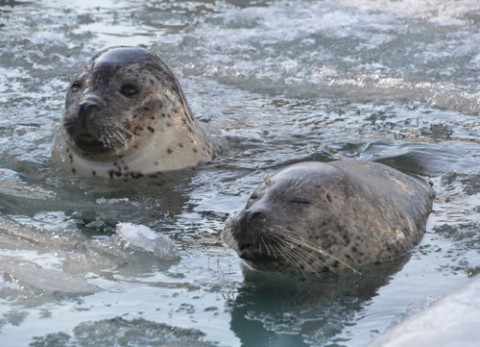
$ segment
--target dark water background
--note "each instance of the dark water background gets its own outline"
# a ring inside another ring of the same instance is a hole
[[[346,0],[338,1],[62,1],[0,1],[0,272],[0,344],[7,346],[159,346],[362,346],[387,328],[464,284],[480,267],[479,200],[480,187],[479,154],[480,5],[475,1]],[[431,178],[438,195],[425,238],[406,263],[359,281],[348,277],[312,281],[242,273],[239,259],[221,243],[220,236],[226,218],[241,207],[264,176],[285,165],[302,160],[335,160],[346,158],[370,159]],[[145,44],[159,54],[177,73],[195,115],[232,140],[232,150],[205,168],[152,182],[112,183],[64,178],[54,173],[49,162],[53,132],[61,117],[68,78],[97,51],[107,46]],[[181,260],[165,261],[148,252],[120,241],[114,232],[118,222],[143,224],[175,241]]]

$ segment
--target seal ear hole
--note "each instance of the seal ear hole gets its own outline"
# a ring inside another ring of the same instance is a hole
[[[333,200],[330,194],[327,193],[326,195],[326,199],[330,202],[334,201]]]
[[[137,87],[131,84],[125,84],[121,86],[120,91],[121,94],[127,97],[132,97],[138,94],[139,90]]]

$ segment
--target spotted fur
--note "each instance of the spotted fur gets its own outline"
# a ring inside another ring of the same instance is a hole
[[[137,178],[159,172],[181,169],[198,165],[201,161],[211,161],[214,156],[214,149],[210,138],[200,126],[193,116],[178,81],[167,65],[157,56],[148,50],[137,47],[110,47],[95,55],[83,71],[73,77],[66,97],[64,118],[56,134],[53,155],[54,164],[65,172],[77,176],[94,176],[125,179]]]
[[[381,164],[356,161],[340,161],[331,163],[310,162],[293,165],[280,171],[264,181],[251,196],[245,208],[228,221],[223,234],[224,242],[233,249],[250,265],[260,270],[311,273],[344,269],[359,271],[363,266],[382,263],[406,254],[422,239],[435,194],[430,186],[424,182]]]

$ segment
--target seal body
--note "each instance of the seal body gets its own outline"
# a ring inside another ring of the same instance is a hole
[[[383,263],[406,254],[422,239],[435,195],[433,189],[425,182],[378,163],[346,160],[331,163],[307,162],[296,164],[283,169],[264,181],[251,196],[245,208],[228,221],[223,234],[224,242],[237,252],[248,264],[257,269],[271,271],[314,273],[347,268],[357,270],[366,265]]]
[[[111,47],[102,51],[92,58],[83,71],[73,77],[67,93],[63,121],[56,134],[53,150],[53,161],[56,166],[73,175],[86,177],[97,176],[113,178],[135,178],[158,172],[176,170],[195,166],[202,161],[212,160],[214,153],[210,139],[194,118],[179,84],[173,73],[159,57],[148,50],[138,47]]]

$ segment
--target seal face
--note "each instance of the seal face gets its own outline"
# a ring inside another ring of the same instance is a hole
[[[54,163],[68,173],[79,176],[97,176],[115,178],[135,178],[154,173],[192,167],[203,161],[212,160],[214,155],[211,141],[193,117],[182,90],[174,74],[160,58],[148,50],[138,47],[112,47],[99,52],[80,73],[74,76],[67,92],[63,122],[56,135],[53,151]]]
[[[346,160],[332,163],[306,162],[290,166],[267,178],[252,194],[245,208],[228,221],[223,234],[224,242],[239,254],[249,265],[260,270],[311,273],[347,268],[355,271],[366,265],[382,263],[408,253],[422,239],[435,195],[433,190],[428,184],[381,164],[368,162]]]

